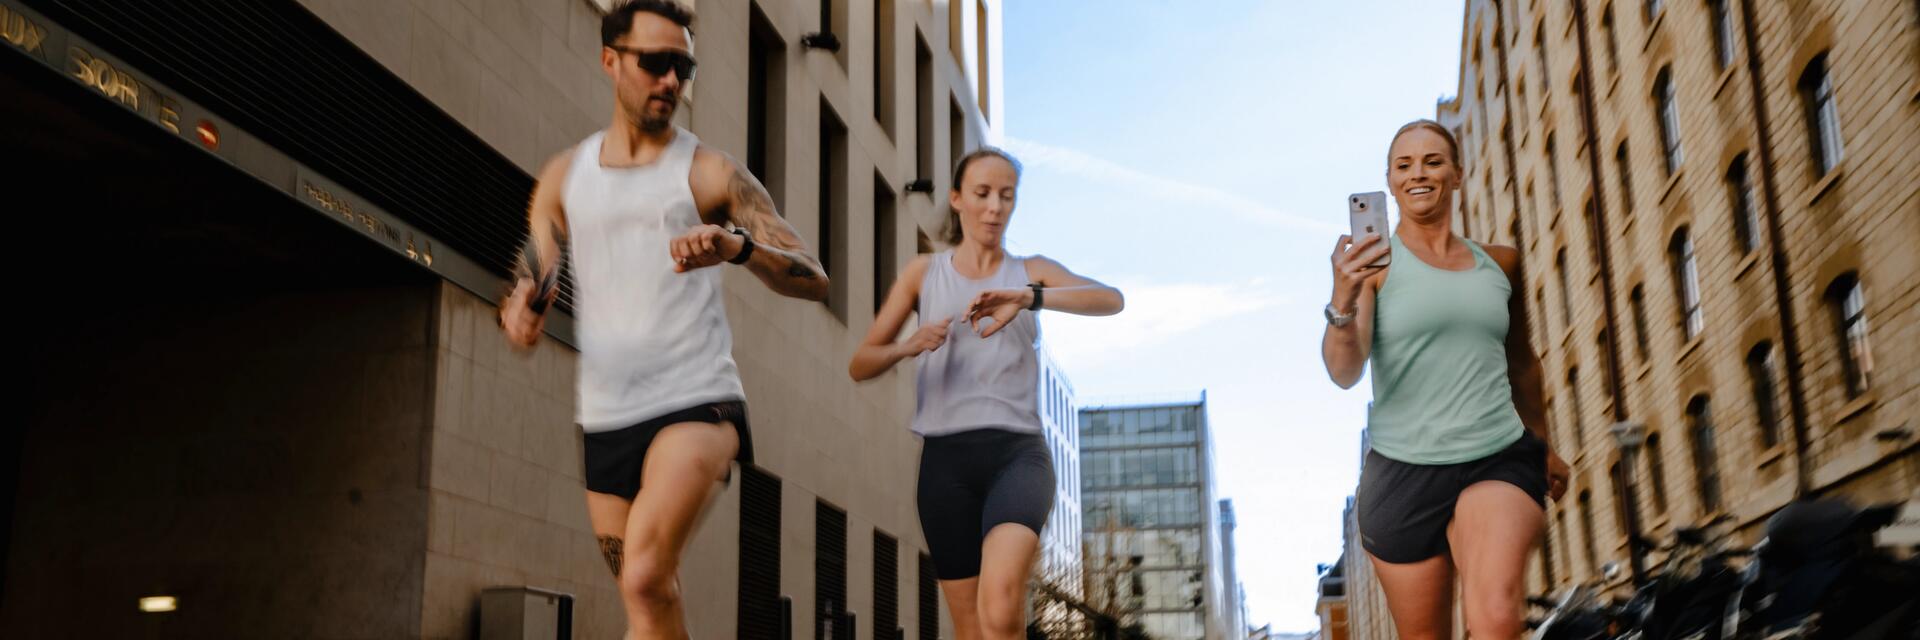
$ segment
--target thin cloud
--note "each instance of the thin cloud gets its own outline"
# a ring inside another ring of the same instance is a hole
[[[1054,146],[1034,141],[1010,137],[1004,140],[1004,147],[1016,154],[1024,164],[1057,170],[1162,199],[1184,202],[1200,207],[1229,213],[1249,222],[1326,233],[1343,233],[1347,229],[1324,221],[1283,211],[1249,198],[1216,188],[1178,180],[1128,167],[1078,150]]]
[[[1260,287],[1241,283],[1183,283],[1156,285],[1117,284],[1127,296],[1127,308],[1122,314],[1110,317],[1086,317],[1063,314],[1046,315],[1045,338],[1051,351],[1069,370],[1107,365],[1136,349],[1162,344],[1226,318],[1259,311],[1284,304],[1285,298]]]

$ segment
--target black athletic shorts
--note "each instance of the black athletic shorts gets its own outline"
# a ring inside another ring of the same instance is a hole
[[[1042,435],[991,429],[976,430],[924,438],[918,477],[917,508],[937,577],[943,581],[976,577],[980,571],[982,548],[987,532],[1001,523],[1015,523],[1040,533],[1052,509],[1056,485],[1050,452]]]
[[[1424,465],[1395,461],[1369,449],[1364,462],[1356,502],[1359,529],[1363,548],[1379,560],[1396,564],[1416,562],[1444,554],[1450,549],[1446,534],[1459,496],[1467,487],[1482,481],[1502,481],[1520,488],[1544,509],[1547,491],[1547,447],[1532,432],[1523,432],[1522,436],[1502,450],[1484,458],[1456,464]]]
[[[735,459],[744,464],[751,463],[753,458],[746,406],[741,400],[703,404],[643,421],[634,425],[610,431],[584,433],[584,449],[586,486],[589,491],[616,495],[631,501],[640,489],[643,463],[651,443],[661,430],[674,424],[685,422],[730,422],[738,434],[739,444]]]

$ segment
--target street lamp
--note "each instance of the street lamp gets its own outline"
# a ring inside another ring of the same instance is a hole
[[[1621,454],[1620,476],[1618,480],[1623,495],[1628,557],[1632,582],[1637,587],[1644,583],[1645,571],[1643,564],[1637,496],[1634,485],[1638,467],[1635,457],[1646,442],[1646,428],[1643,423],[1622,421],[1614,424],[1610,429]]]

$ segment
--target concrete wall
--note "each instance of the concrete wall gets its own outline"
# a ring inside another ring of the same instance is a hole
[[[0,605],[0,637],[405,637],[418,635],[428,498],[423,486],[432,373],[429,345],[434,311],[429,285],[250,296],[231,300],[180,298],[159,302],[124,300],[110,311],[77,312],[35,338],[50,345],[29,361],[45,393],[27,423],[4,605]],[[138,612],[138,597],[177,596],[180,609],[164,616]]]

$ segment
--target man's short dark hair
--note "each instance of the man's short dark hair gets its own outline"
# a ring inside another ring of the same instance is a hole
[[[631,30],[635,15],[642,12],[654,14],[665,18],[684,28],[690,29],[694,18],[692,11],[674,0],[629,0],[620,4],[608,12],[602,19],[601,32],[603,46],[614,44],[617,39]]]

